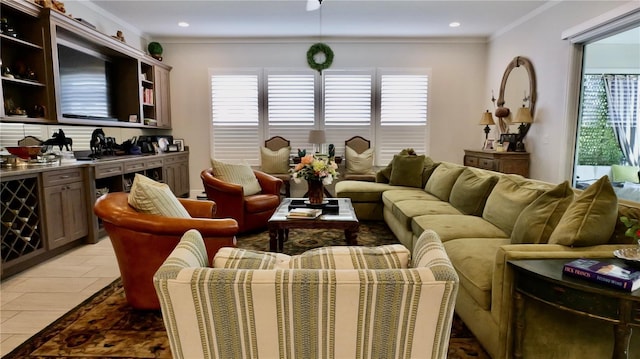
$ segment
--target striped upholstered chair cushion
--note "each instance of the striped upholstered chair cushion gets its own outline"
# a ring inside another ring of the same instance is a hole
[[[167,184],[157,182],[141,174],[135,174],[128,198],[128,203],[139,212],[149,214],[161,215],[166,217],[191,218],[188,212],[173,193]]]
[[[374,270],[366,269],[337,270],[331,269],[241,269],[207,268],[203,244],[196,231],[189,231],[153,278],[162,308],[162,313],[174,358],[446,358],[454,303],[458,286],[458,279],[435,233],[426,230],[416,244],[419,254],[414,262],[423,266],[415,268]]]

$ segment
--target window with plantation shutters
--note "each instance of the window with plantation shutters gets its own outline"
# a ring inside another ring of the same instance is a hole
[[[291,142],[292,153],[296,154],[298,149],[310,149],[314,146],[308,142],[309,130],[320,129],[325,131],[327,144],[335,144],[336,155],[344,155],[344,141],[357,135],[370,140],[375,150],[375,165],[384,166],[401,150],[410,147],[419,153],[426,153],[428,70],[397,70],[377,69],[325,70],[321,74],[307,69],[293,70],[268,69],[246,71],[240,70],[212,70],[211,79],[213,146],[212,158],[229,161],[245,161],[252,165],[259,165],[259,148],[264,140],[274,136],[284,137]]]
[[[376,143],[378,160],[376,162],[380,165],[388,163],[399,150],[406,148],[413,148],[417,153],[422,154],[426,153],[428,88],[428,75],[425,71],[412,73],[403,73],[382,70],[379,77],[380,104],[379,109],[379,128]]]
[[[374,133],[372,129],[373,117],[373,96],[372,98],[374,72],[370,70],[323,71],[323,102],[324,126],[327,142],[335,145],[337,154],[344,154],[344,142],[355,134],[371,140]]]
[[[219,161],[238,162],[244,162],[253,165],[258,165],[258,145],[261,139],[259,128],[260,123],[258,82],[259,76],[259,71],[234,71],[233,73],[215,72],[211,73],[211,100],[212,122],[212,157]]]
[[[314,71],[288,71],[266,70],[267,121],[265,131],[265,140],[274,136],[280,136],[289,140],[294,154],[296,148],[308,148],[308,133],[316,125],[316,76]]]

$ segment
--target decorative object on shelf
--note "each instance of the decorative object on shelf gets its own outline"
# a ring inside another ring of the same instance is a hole
[[[519,108],[516,117],[515,122],[520,123],[518,137],[516,146],[515,150],[518,152],[525,152],[525,146],[523,141],[528,131],[530,125],[533,121],[530,110],[523,105],[523,107]]]
[[[306,156],[306,149],[297,149],[298,154],[298,158],[300,159]]]
[[[338,166],[335,162],[328,159],[315,157],[314,155],[310,154],[301,158],[300,163],[295,166],[291,171],[293,180],[297,183],[301,183],[301,180],[306,180],[308,184],[309,195],[309,201],[313,204],[321,204],[323,199],[324,185],[329,185],[337,178],[339,174],[337,171]],[[318,192],[318,186],[319,188],[319,195]]]
[[[329,156],[330,160],[334,160],[335,158],[335,145],[333,144],[329,144],[328,151]]]
[[[484,145],[483,148],[485,150],[494,150],[494,139],[485,139]]]
[[[122,31],[120,30],[118,30],[115,36],[113,36],[114,38],[122,42],[126,42],[125,38]]]
[[[163,48],[160,43],[156,42],[150,42],[148,45],[148,50],[150,55],[154,58],[160,61],[162,61]]]
[[[105,133],[104,133],[103,129],[99,128],[93,131],[91,137],[90,144],[90,148],[92,152],[91,157],[94,158],[100,158],[102,154],[102,150],[106,145]]]
[[[16,38],[17,38],[17,34],[14,29],[9,23],[8,19],[5,17],[1,18],[0,19],[0,33],[9,36]]]
[[[51,8],[58,11],[62,13],[66,13],[66,11],[64,3],[60,1],[54,0],[36,0],[35,3],[45,8]]]
[[[485,133],[485,140],[488,139],[488,134],[489,134],[491,130],[489,126],[490,125],[495,125],[492,114],[487,110],[486,111],[483,115],[479,124],[481,125],[485,125],[484,131]]]
[[[184,140],[182,139],[174,139],[173,142],[173,144],[177,146],[179,152],[184,150]]]
[[[51,139],[44,141],[43,146],[58,146],[61,151],[64,146],[67,151],[73,150],[72,146],[73,140],[69,137],[67,137],[62,129],[59,129],[58,132],[54,132]]]
[[[11,79],[15,78],[13,74],[12,73],[11,69],[7,66],[5,66],[2,71],[2,76],[6,77],[7,78],[11,78]]]
[[[500,135],[500,141],[503,145],[504,150],[507,151],[515,151],[516,149],[516,144],[518,140],[518,135],[513,133],[504,133]]]
[[[309,67],[321,73],[323,69],[324,70],[329,68],[332,64],[334,58],[334,54],[330,47],[323,43],[316,43],[311,46],[307,52],[307,60]],[[322,60],[321,57],[324,56],[324,61],[320,62],[317,60]]]
[[[313,153],[322,153],[322,144],[324,144],[326,140],[325,131],[323,130],[312,130],[309,132],[308,141],[309,143],[313,144]]]

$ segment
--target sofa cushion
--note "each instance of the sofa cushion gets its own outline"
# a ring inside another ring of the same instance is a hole
[[[402,201],[396,201],[391,208],[392,214],[402,223],[403,223],[407,230],[410,230],[411,226],[411,218],[422,215],[451,214],[458,215],[462,213],[450,204],[448,202],[440,201],[418,200],[404,200]]]
[[[574,194],[568,181],[565,181],[554,188],[544,193],[525,208],[519,216],[514,226],[511,236],[511,242],[515,244],[520,243],[524,243],[543,244],[547,243],[551,234],[563,215],[569,205],[573,200]]]
[[[291,150],[291,146],[287,146],[275,151],[265,147],[260,147],[261,163],[261,170],[267,173],[274,174],[284,174],[289,172],[289,159]]]
[[[488,198],[482,216],[483,218],[492,223],[502,230],[510,237],[515,223],[522,210],[547,190],[545,188],[541,188],[540,185],[530,182],[518,176],[512,175],[502,175],[500,178]]]
[[[618,210],[617,197],[607,176],[603,176],[577,196],[574,202],[570,204],[549,238],[549,243],[570,246],[589,246],[607,243],[613,234],[617,220]]]
[[[167,184],[157,182],[141,174],[135,174],[133,182],[128,197],[128,203],[137,211],[142,213],[151,214],[169,217],[188,218],[192,218],[173,193]]]
[[[484,310],[491,310],[491,296],[493,272],[495,257],[499,247],[510,243],[509,238],[458,238],[443,243],[446,251],[460,279],[460,286],[464,288]]]
[[[457,179],[452,187],[449,199],[450,203],[464,214],[482,216],[485,204],[488,197],[498,180],[497,176],[475,170],[469,167],[464,170]]]
[[[309,250],[299,255],[292,256],[289,262],[289,268],[294,269],[396,269],[409,268],[410,252],[407,248],[400,244],[394,244],[392,245],[384,245],[372,247],[358,246],[336,246],[322,247]]]
[[[395,187],[385,183],[367,182],[346,180],[337,182],[335,186],[336,194],[338,197],[351,199],[352,203],[378,203],[382,201],[382,196],[384,192]]]
[[[418,155],[394,155],[393,164],[389,181],[389,184],[403,186],[421,188],[422,182],[422,172],[424,165],[425,155],[416,156]]]
[[[233,164],[225,163],[212,159],[211,161],[212,165],[212,169],[214,176],[225,182],[241,185],[243,188],[243,194],[246,196],[261,192],[261,187],[250,166],[246,164]]]
[[[639,178],[638,176],[639,172],[639,167],[633,166],[615,165],[611,165],[612,180],[615,182],[626,182],[639,183]]]
[[[435,169],[424,187],[426,191],[436,196],[441,200],[448,202],[449,200],[450,194],[454,184],[462,172],[464,171],[465,167],[456,164],[443,162],[438,165]]]
[[[265,269],[288,268],[291,256],[280,253],[268,252],[244,249],[239,248],[223,247],[218,250],[213,259],[212,268],[241,269]]]
[[[374,148],[370,148],[366,150],[361,153],[357,153],[355,150],[348,146],[345,146],[345,163],[346,171],[350,174],[366,174],[371,173],[373,167],[374,153]]]
[[[480,217],[464,215],[456,215],[448,214],[446,215],[424,215],[414,217],[411,222],[411,229],[415,236],[419,237],[425,229],[432,229],[438,234],[443,242],[453,239],[462,238],[508,238],[509,236],[498,227]]]
[[[440,201],[438,198],[426,192],[422,189],[412,188],[401,188],[392,188],[387,190],[382,193],[382,198],[383,204],[387,207],[392,208],[395,203],[400,201],[409,200],[434,201]]]

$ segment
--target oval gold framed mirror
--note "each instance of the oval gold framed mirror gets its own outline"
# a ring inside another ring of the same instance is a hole
[[[529,107],[532,118],[534,113],[536,98],[536,79],[534,70],[531,62],[526,57],[516,56],[508,65],[502,77],[495,115],[498,117],[498,128],[500,133],[508,133],[509,129],[511,114],[516,111],[521,106]],[[524,124],[524,128],[522,134],[522,138],[524,138],[531,124]]]

